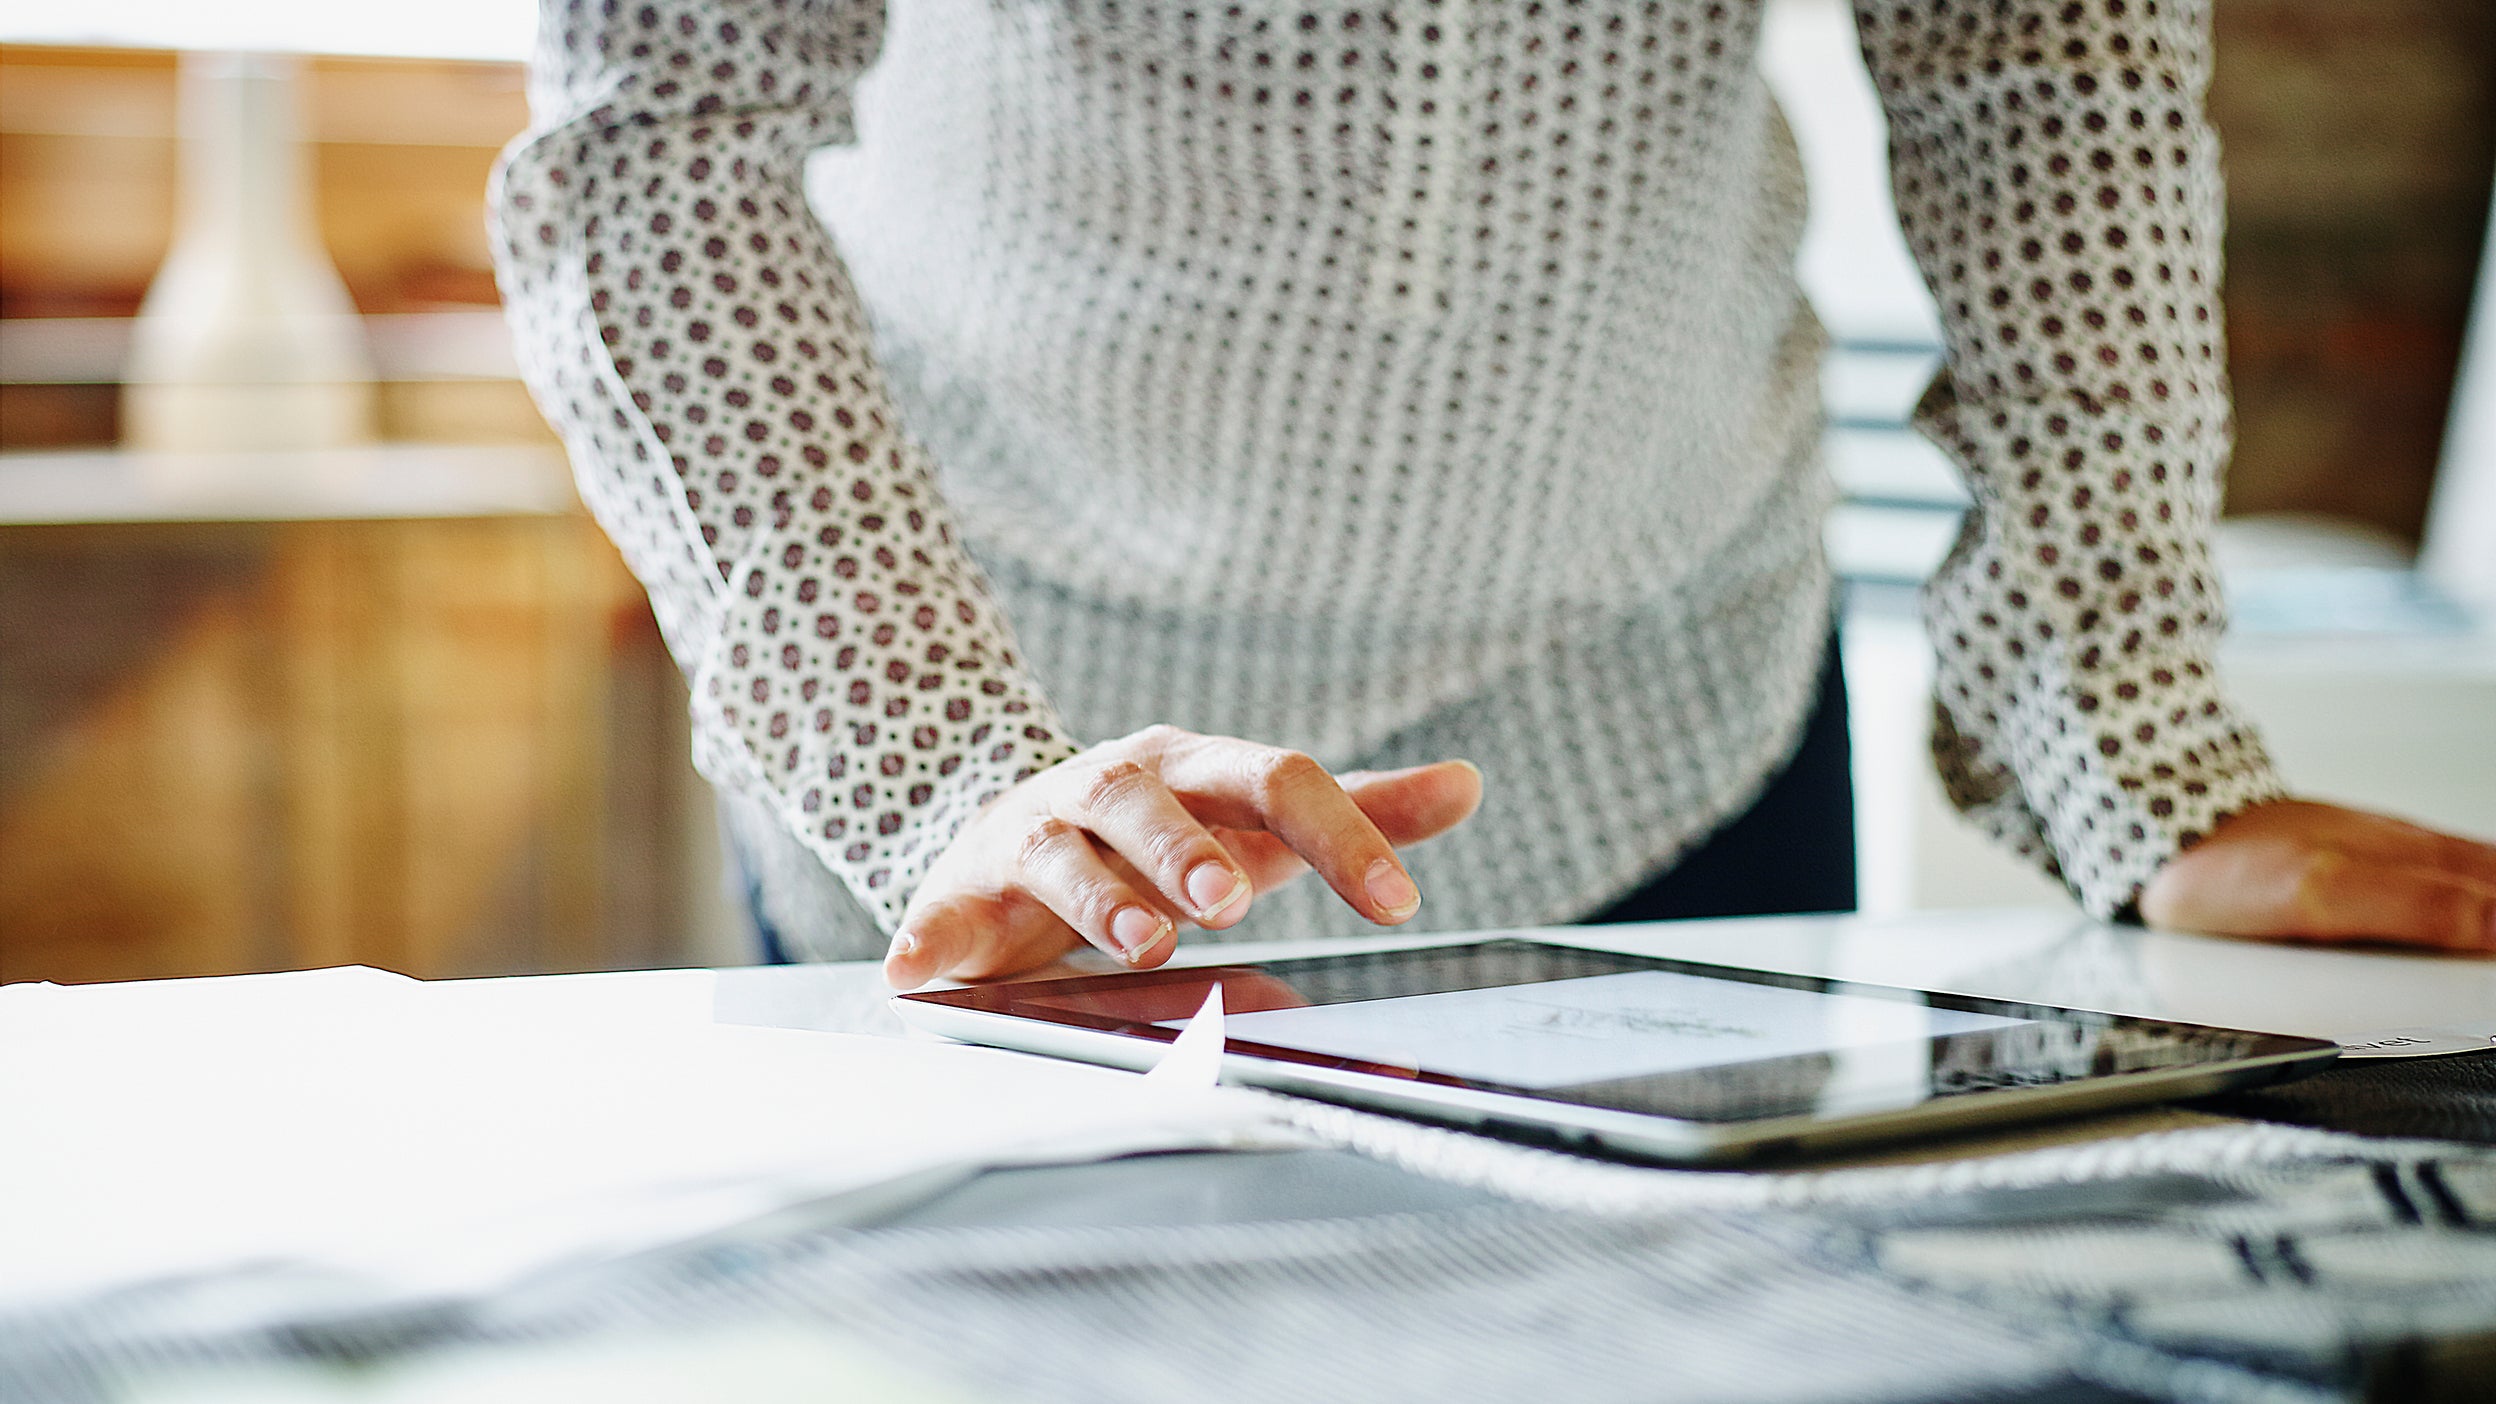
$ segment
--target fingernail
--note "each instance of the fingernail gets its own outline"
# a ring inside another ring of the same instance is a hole
[[[1245,890],[1245,884],[1225,865],[1215,860],[1196,865],[1186,876],[1185,885],[1190,900],[1196,907],[1201,918],[1209,919],[1218,915],[1234,903]]]
[[[1373,863],[1365,877],[1365,888],[1372,901],[1390,918],[1400,920],[1412,914],[1420,906],[1420,895],[1410,879],[1392,861],[1382,858]]]
[[[1111,924],[1111,938],[1130,962],[1140,959],[1160,943],[1169,930],[1169,922],[1165,917],[1139,906],[1127,906],[1115,912]]]
[[[896,934],[892,940],[888,952],[888,958],[898,958],[907,959],[916,955],[920,948],[920,941],[914,932],[905,930]]]

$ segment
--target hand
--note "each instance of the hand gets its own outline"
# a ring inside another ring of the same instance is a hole
[[[2496,847],[2389,818],[2311,801],[2281,800],[2253,806],[2221,822],[2204,841],[2168,862],[2145,888],[2139,901],[2143,917],[2153,927],[2219,934],[2306,941],[2372,940],[2458,951],[2496,952]]]
[[[1354,910],[1383,925],[1401,924],[1419,908],[1420,896],[1394,848],[1442,833],[1470,816],[1481,799],[1480,773],[1464,761],[1336,777],[1298,752],[1164,726],[1095,746],[1005,791],[959,832],[916,891],[884,963],[887,982],[905,990],[939,977],[983,979],[1043,964],[1086,941],[1135,967],[1154,967],[1169,958],[1179,922],[1223,930],[1244,919],[1254,897],[1313,867]]]

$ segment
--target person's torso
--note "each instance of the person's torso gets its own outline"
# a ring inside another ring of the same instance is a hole
[[[1799,164],[1755,66],[1758,3],[1185,4],[1127,0],[895,0],[885,50],[859,95],[860,147],[826,158],[814,187],[869,309],[909,429],[932,449],[970,541],[984,554],[1080,592],[1155,609],[1256,611],[1305,620],[1348,608],[1417,628],[1492,619],[1511,632],[1549,615],[1631,608],[1722,553],[1815,438],[1817,332],[1792,280],[1803,209]]]

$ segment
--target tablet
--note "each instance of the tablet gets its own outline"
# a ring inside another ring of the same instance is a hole
[[[2180,1098],[2304,1075],[2338,1056],[2331,1042],[1498,938],[1463,944],[1265,962],[992,984],[898,996],[895,1008],[913,1025],[968,1041],[1132,1068],[1151,1067],[1219,984],[1224,1014],[1224,1079],[1564,1147],[1686,1163],[1715,1163]]]

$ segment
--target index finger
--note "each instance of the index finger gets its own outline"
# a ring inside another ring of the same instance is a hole
[[[1349,905],[1373,921],[1393,925],[1409,919],[1420,906],[1420,895],[1389,841],[1325,768],[1304,753],[1231,738],[1190,737],[1162,754],[1159,769],[1163,783],[1197,817],[1215,826],[1270,832],[1309,864]]]

